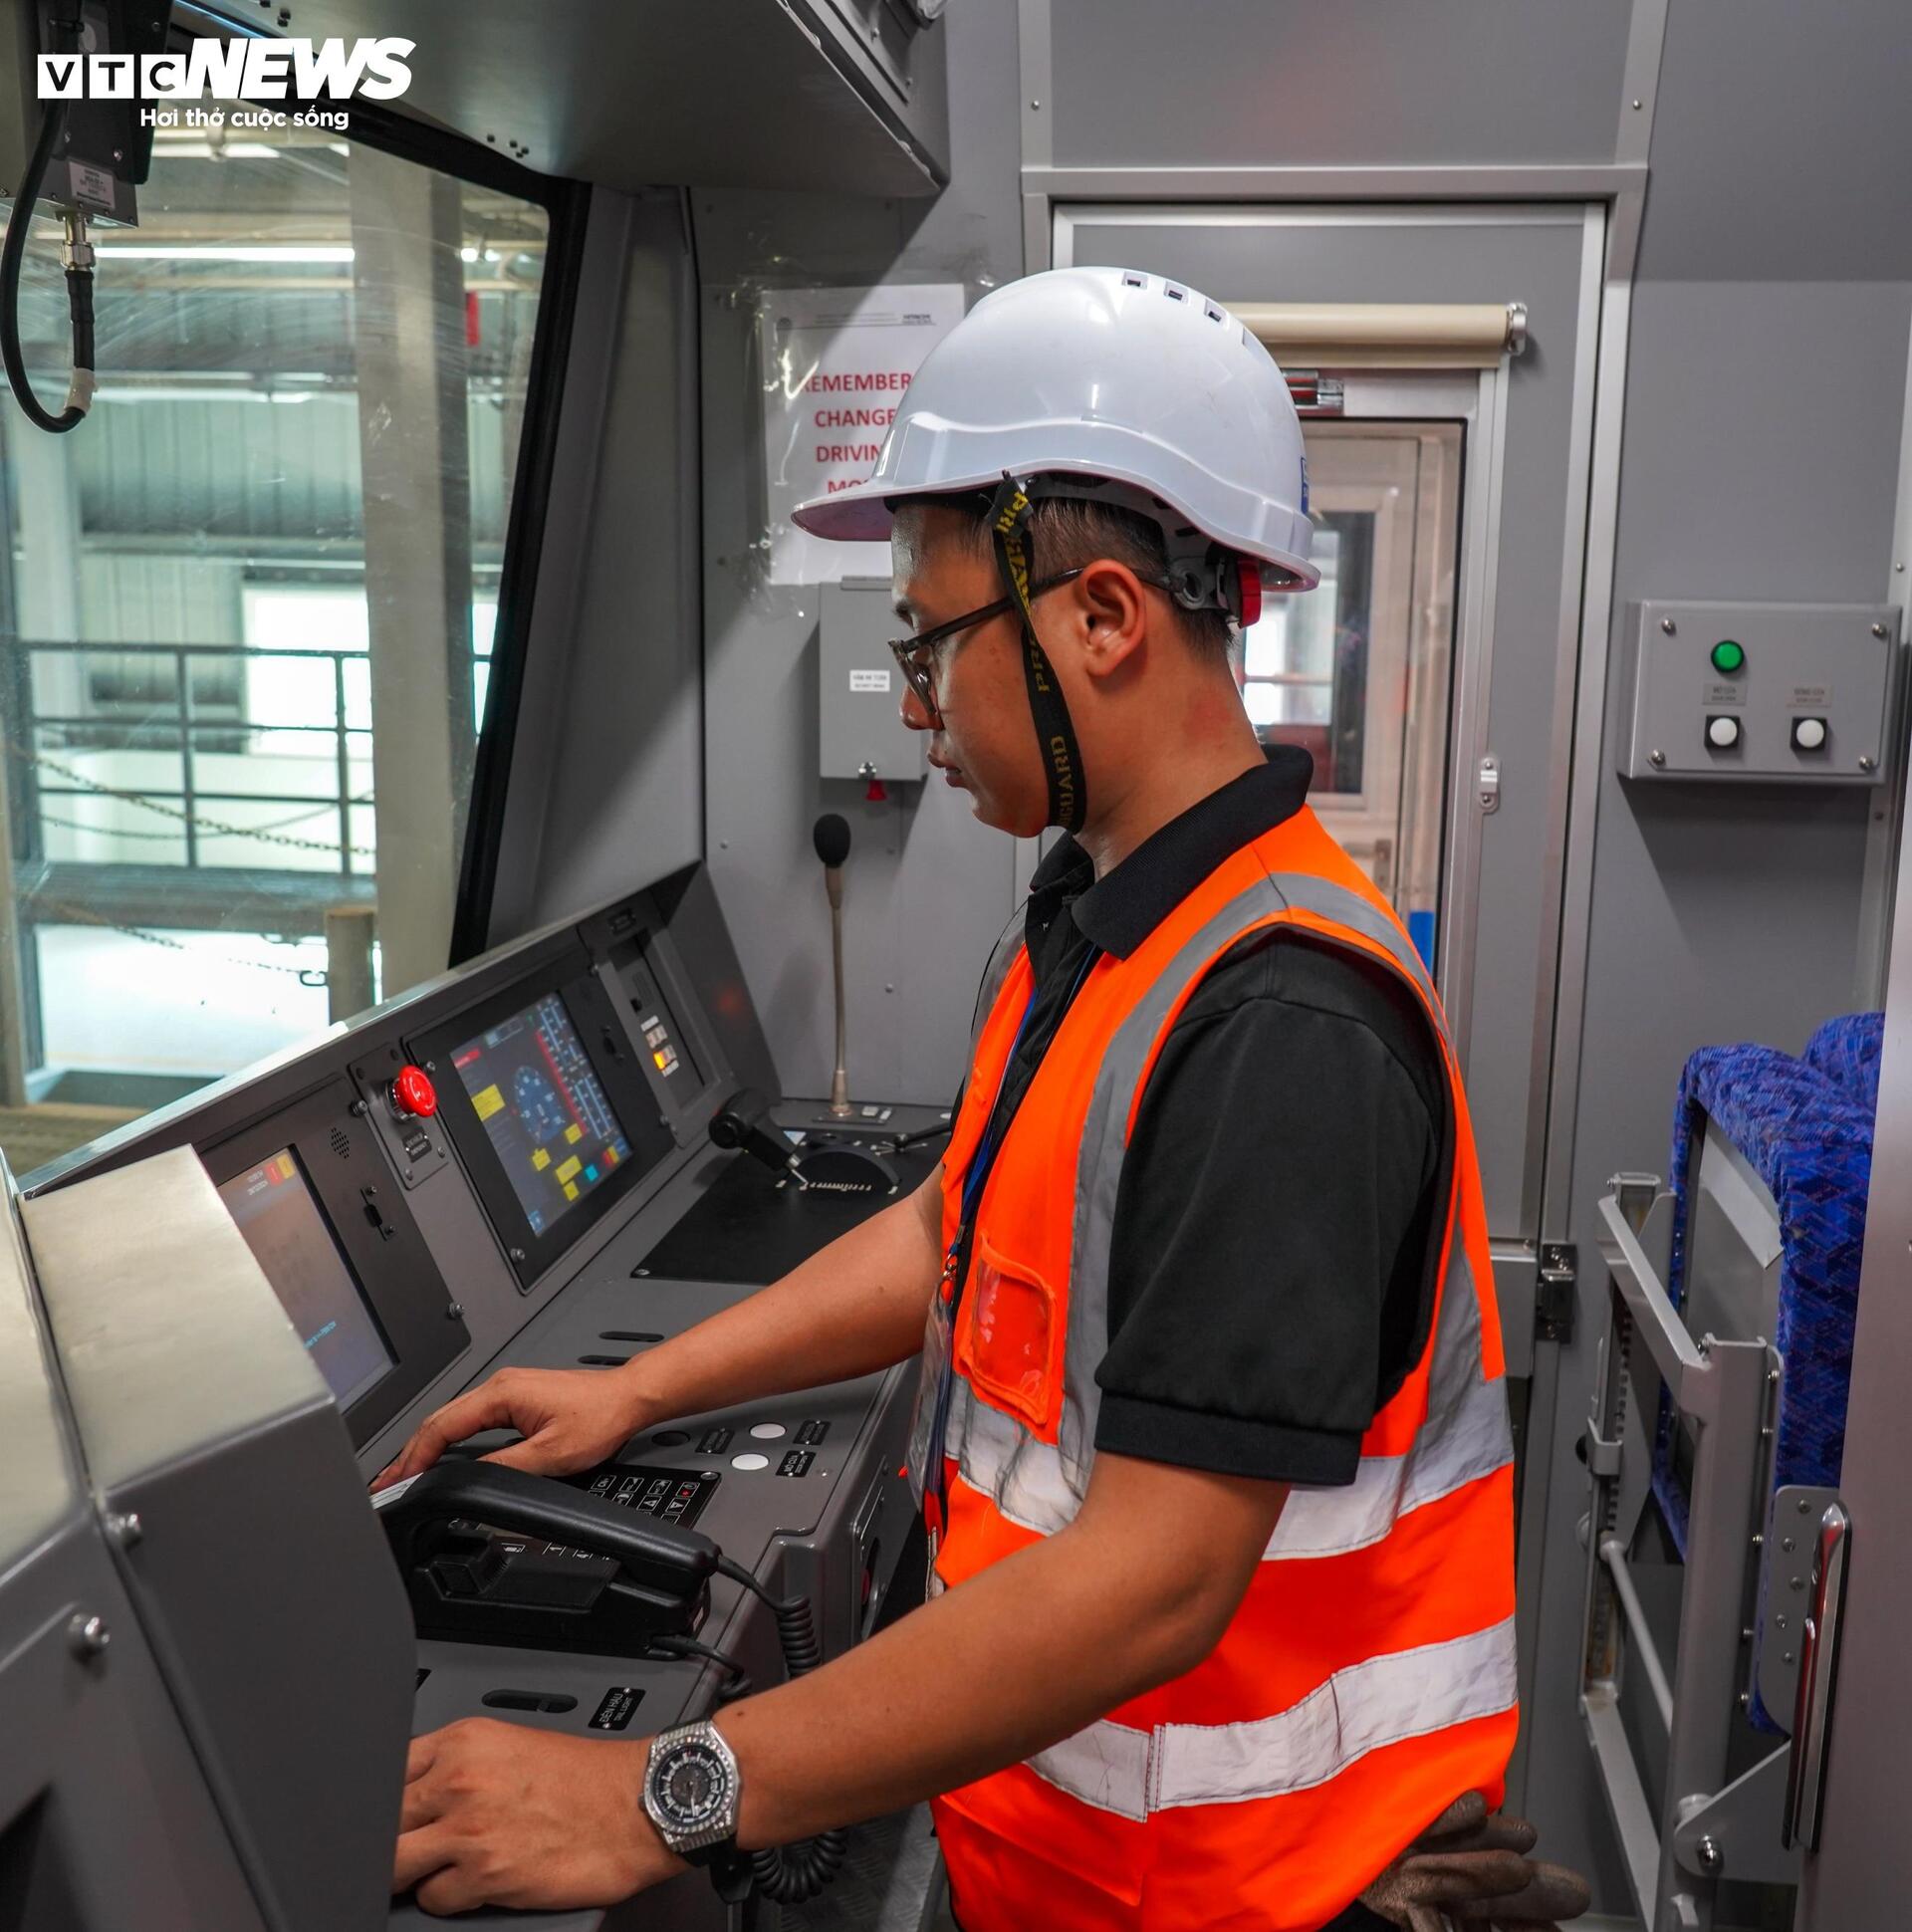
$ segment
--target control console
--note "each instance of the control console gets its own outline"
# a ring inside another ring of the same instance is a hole
[[[416,989],[298,1052],[224,1081],[34,1175],[27,1205],[82,1202],[121,1175],[157,1199],[195,1172],[290,1328],[271,1347],[304,1356],[360,1490],[430,1410],[509,1364],[609,1373],[784,1273],[929,1174],[939,1149],[893,1143],[944,1123],[931,1109],[884,1106],[870,1121],[818,1123],[814,1104],[768,1101],[777,1078],[706,875],[694,867]],[[595,1470],[561,1483],[481,1460],[504,1436],[463,1444],[415,1481],[380,1493],[374,1515],[412,1626],[414,1732],[480,1713],[589,1734],[641,1735],[704,1714],[737,1684],[778,1682],[787,1665],[789,1605],[802,1601],[824,1657],[870,1633],[889,1600],[913,1519],[901,1474],[909,1373],[902,1367],[858,1381],[659,1425]],[[700,1877],[646,1901],[645,1925],[735,1923]],[[334,1601],[320,1587],[285,1608],[288,1659],[311,1617],[350,1623],[362,1586],[342,1571]],[[342,1694],[288,1675],[229,1688],[262,1700]],[[290,1761],[273,1771],[296,1789],[319,1774]],[[599,1921],[589,1913],[546,1922],[571,1932]],[[401,1900],[392,1924],[431,1922]],[[218,1440],[217,1403],[203,1417],[207,1442]],[[321,1816],[328,1794],[315,1788],[301,1798]]]

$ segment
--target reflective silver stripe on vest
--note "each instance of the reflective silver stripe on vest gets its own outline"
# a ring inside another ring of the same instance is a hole
[[[1351,1486],[1293,1489],[1263,1560],[1311,1559],[1348,1554],[1382,1541],[1401,1518],[1503,1468],[1513,1459],[1504,1382],[1486,1379],[1466,1359],[1464,1337],[1472,1336],[1478,1364],[1479,1314],[1465,1252],[1458,1249],[1447,1273],[1430,1382],[1430,1415],[1409,1451],[1401,1456],[1363,1456]],[[1086,1471],[1077,1477],[1057,1450],[1027,1432],[1014,1418],[975,1398],[958,1378],[945,1446],[971,1487],[988,1496],[1007,1519],[1038,1534],[1053,1535],[1074,1520],[1086,1490]]]
[[[1154,1739],[1150,1733],[1102,1720],[1025,1762],[1039,1776],[1086,1805],[1140,1821],[1147,1819],[1151,1756]]]
[[[1087,1486],[1100,1393],[1093,1375],[1106,1351],[1108,1268],[1127,1123],[1156,1039],[1190,983],[1239,936],[1296,908],[1326,918],[1372,940],[1425,995],[1431,1020],[1446,1035],[1425,967],[1405,934],[1353,890],[1307,873],[1272,875],[1253,882],[1184,943],[1118,1027],[1100,1063],[1085,1116],[1077,1163],[1062,1413],[1057,1447],[1042,1443],[1008,1415],[977,1399],[959,1375],[944,1445],[970,1486],[991,1498],[1004,1516],[1033,1532],[1053,1534],[1074,1520]],[[1265,1555],[1274,1560],[1343,1554],[1381,1541],[1401,1515],[1450,1494],[1513,1460],[1503,1382],[1485,1379],[1480,1313],[1459,1210],[1457,1169],[1449,1252],[1430,1363],[1427,1418],[1411,1450],[1399,1457],[1363,1457],[1351,1487],[1294,1490]]]
[[[972,1017],[971,1050],[972,1060],[980,1040],[982,1031],[1019,954],[1024,948],[1023,908],[1019,907],[1010,924],[995,946],[985,968]]]
[[[1140,1821],[1159,1810],[1282,1797],[1325,1784],[1372,1751],[1513,1709],[1517,1696],[1514,1623],[1512,1617],[1477,1633],[1364,1660],[1336,1672],[1292,1708],[1270,1717],[1216,1726],[1164,1725],[1147,1734],[1103,1719],[1028,1761],[1038,1775],[1086,1805]]]
[[[1512,1461],[1513,1448],[1503,1380],[1484,1378],[1480,1312],[1470,1263],[1461,1236],[1457,1206],[1429,1372],[1427,1416],[1411,1448],[1402,1457],[1363,1456],[1351,1486],[1293,1490],[1267,1550],[1267,1559],[1308,1558],[1344,1554],[1382,1540],[1400,1516],[1453,1493]]]
[[[990,1498],[1003,1517],[1038,1534],[1053,1535],[1074,1521],[1085,1491],[1085,1478],[1079,1488],[1073,1483],[1057,1450],[1025,1430],[1015,1418],[977,1399],[960,1373],[955,1379],[945,1441],[945,1454],[957,1461],[963,1481]]]
[[[1272,880],[1290,908],[1310,912],[1346,927],[1383,949],[1404,975],[1419,986],[1444,1034],[1441,1006],[1424,961],[1403,931],[1360,894],[1312,873],[1272,875]]]
[[[1287,903],[1272,881],[1260,879],[1213,915],[1184,943],[1118,1027],[1104,1053],[1085,1113],[1078,1153],[1070,1274],[1070,1314],[1065,1355],[1064,1404],[1058,1433],[1062,1455],[1073,1476],[1085,1485],[1101,1395],[1093,1376],[1108,1347],[1107,1294],[1109,1259],[1129,1114],[1157,1035],[1191,983],[1243,929],[1280,915]]]
[[[1373,941],[1424,996],[1432,1022],[1446,1039],[1441,1010],[1423,963],[1407,935],[1356,892],[1311,873],[1282,873],[1256,880],[1202,925],[1166,965],[1117,1030],[1102,1060],[1085,1116],[1078,1158],[1071,1270],[1071,1308],[1060,1445],[1072,1474],[1085,1479],[1100,1400],[1093,1373],[1106,1352],[1108,1267],[1127,1126],[1155,1042],[1193,980],[1239,936],[1296,908],[1338,923]]]

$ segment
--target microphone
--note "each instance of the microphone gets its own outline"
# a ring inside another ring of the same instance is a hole
[[[829,1111],[837,1118],[851,1117],[853,1111],[847,1095],[845,1057],[845,1005],[841,910],[842,900],[842,864],[850,848],[849,825],[839,814],[828,813],[818,818],[813,829],[813,845],[825,869],[826,888],[832,912],[832,928],[836,1027],[836,1053]]]

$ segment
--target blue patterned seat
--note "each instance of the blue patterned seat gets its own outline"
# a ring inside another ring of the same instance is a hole
[[[1762,1178],[1777,1206],[1782,1240],[1776,1344],[1786,1364],[1774,1446],[1774,1484],[1836,1485],[1840,1472],[1870,1164],[1877,1072],[1876,1049],[1871,1053],[1871,1087],[1861,1104],[1864,1015],[1822,1027],[1812,1040],[1838,1075],[1757,1044],[1710,1048],[1693,1053],[1683,1071],[1675,1112],[1671,1172],[1676,1205],[1667,1285],[1676,1307],[1684,1305],[1693,1158],[1708,1115]],[[1654,1469],[1654,1490],[1678,1549],[1686,1550],[1687,1497],[1673,1466],[1671,1412],[1663,1411]],[[1763,1728],[1776,1729],[1755,1700],[1754,1718]]]
[[[1801,1059],[1824,1075],[1871,1117],[1876,1111],[1884,1017],[1882,1011],[1839,1016],[1822,1024],[1807,1041]]]

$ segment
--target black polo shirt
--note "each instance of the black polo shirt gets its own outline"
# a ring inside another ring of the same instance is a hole
[[[1351,1483],[1364,1430],[1405,1378],[1424,1345],[1442,1235],[1449,1157],[1448,1092],[1439,1049],[1418,998],[1390,971],[1288,928],[1244,939],[1215,964],[1171,1028],[1143,1096],[1118,1189],[1110,1262],[1108,1349],[1095,1375],[1102,1392],[1095,1446],[1118,1454],[1232,1474],[1314,1485]],[[1125,957],[1227,856],[1302,809],[1313,767],[1306,751],[1280,746],[1263,767],[1244,774],[1161,828],[1099,881],[1081,847],[1066,836],[1036,869],[1025,918],[1036,993],[1023,1041],[997,1103],[999,1114],[1018,1105],[1093,952]]]

